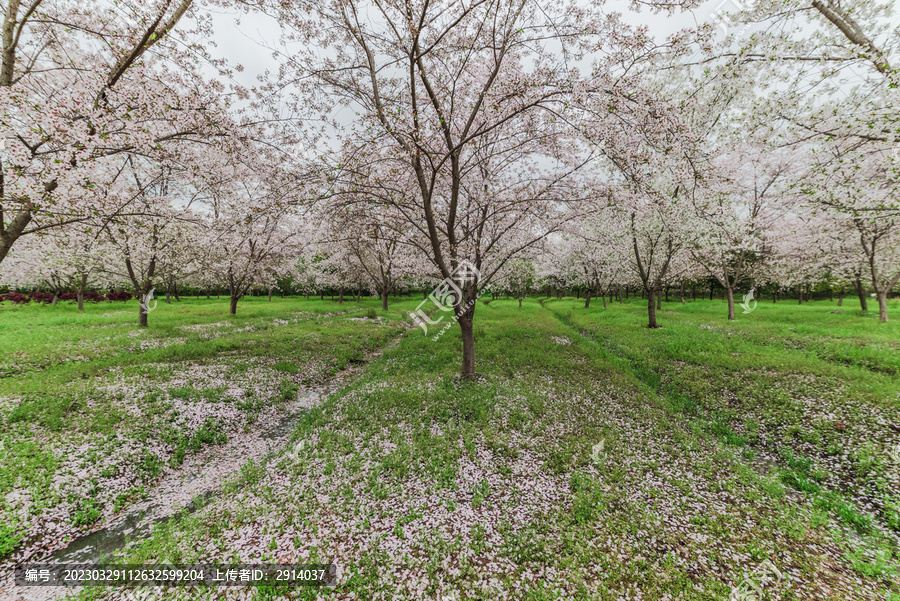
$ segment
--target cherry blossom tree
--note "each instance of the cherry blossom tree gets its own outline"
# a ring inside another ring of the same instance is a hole
[[[789,186],[797,175],[796,162],[777,149],[744,146],[717,158],[717,177],[710,187],[710,197],[701,214],[704,234],[692,250],[692,257],[725,289],[728,306],[728,320],[735,320],[734,290],[744,281],[753,281],[768,251],[767,242],[778,221],[797,204],[790,202]]]
[[[223,106],[222,86],[201,77],[199,64],[207,62],[202,43],[191,40],[191,33],[209,34],[208,20],[187,0],[53,2],[8,0],[5,5],[0,71],[0,154],[0,262],[20,237],[105,215],[121,216],[135,211],[130,196],[113,194],[113,190],[128,191],[118,180],[128,171],[128,163],[133,157],[154,155],[157,160],[171,160],[179,145],[198,141],[232,127]],[[195,29],[173,39],[177,25],[190,18]]]
[[[502,268],[498,271],[494,281],[494,288],[504,290],[518,300],[518,305],[520,309],[525,297],[536,285],[539,280],[533,258],[525,256],[519,256],[506,262]]]
[[[463,351],[462,377],[475,377],[473,320],[477,295],[509,258],[543,238],[573,216],[561,206],[582,198],[584,188],[571,177],[583,168],[590,153],[572,141],[570,126],[558,118],[570,108],[574,90],[600,88],[612,78],[584,78],[572,66],[599,46],[612,45],[609,61],[596,65],[598,74],[615,66],[640,36],[632,35],[616,15],[604,15],[592,7],[573,2],[553,4],[533,0],[458,2],[359,2],[348,0],[323,2],[261,2],[262,7],[286,26],[290,80],[307,82],[299,92],[306,106],[318,106],[325,115],[338,103],[352,107],[359,115],[355,136],[347,139],[341,166],[354,165],[358,173],[377,160],[395,175],[390,179],[402,187],[411,184],[415,195],[399,194],[393,200],[409,225],[422,232],[428,242],[427,255],[446,280],[452,280],[462,264],[471,263],[480,277],[456,282],[452,305],[461,330]],[[358,195],[361,176],[351,188]],[[614,95],[630,92],[616,89]]]
[[[872,207],[883,207],[896,201],[900,187],[900,169],[891,156],[880,152],[867,152],[865,145],[849,150],[836,143],[813,155],[814,163],[805,190],[820,209],[827,212],[833,227],[858,240],[864,258],[866,270],[879,306],[879,320],[888,322],[887,295],[900,281],[900,213],[871,211]]]

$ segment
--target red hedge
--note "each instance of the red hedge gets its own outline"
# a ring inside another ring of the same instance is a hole
[[[4,300],[6,300],[14,304],[24,304],[29,303],[31,299],[27,296],[19,293],[10,293],[5,296]]]

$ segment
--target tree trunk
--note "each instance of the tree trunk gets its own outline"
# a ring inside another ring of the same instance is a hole
[[[382,310],[387,311],[388,309],[388,295],[385,291],[382,295]]]
[[[652,289],[647,291],[648,297],[648,328],[658,328],[656,317],[656,300],[654,297],[654,292]]]
[[[624,303],[623,302],[622,295],[622,289],[621,285],[616,287],[617,299],[620,304]]]
[[[585,309],[588,309],[590,306],[591,296],[591,291],[590,287],[587,291],[585,305]]]
[[[682,279],[680,286],[680,300],[681,304],[685,304],[686,303],[685,298],[684,281]]]
[[[361,292],[359,291],[357,291],[356,298],[356,302],[358,303],[360,302]]]
[[[665,301],[668,302],[669,302],[669,291],[670,287],[671,286],[667,285],[665,287]]]
[[[463,357],[461,375],[462,379],[474,379],[476,374],[475,371],[475,358],[473,317],[474,309],[474,303],[472,308],[461,316],[458,320],[461,330],[463,346]]]
[[[727,292],[728,312],[728,320],[735,320],[735,314],[734,297],[733,290],[730,286],[725,288]]]
[[[714,300],[713,299],[713,293],[714,291],[712,283],[710,286],[710,301]]]
[[[803,300],[803,288],[802,286],[798,286],[798,304],[802,304]]]
[[[175,282],[172,287],[173,295],[177,303],[182,301],[178,292],[177,282]]]
[[[56,306],[58,304],[59,298],[59,296],[55,291],[51,303],[52,306]]]
[[[855,285],[860,303],[862,312],[867,312],[867,300],[865,295],[865,291],[861,281],[858,277],[855,281]]]
[[[887,305],[887,291],[885,290],[883,291],[877,292],[877,299],[879,307],[879,322],[888,322]]]
[[[842,305],[845,294],[845,286],[842,286],[839,295],[837,307],[841,307]]]
[[[82,274],[78,290],[77,291],[77,302],[79,311],[84,311],[84,291],[86,287],[87,281],[87,274]]]
[[[171,294],[170,289],[167,285],[165,293],[165,301],[167,304],[171,304]]]
[[[233,294],[230,298],[230,304],[229,313],[235,316],[238,302],[241,297]]]
[[[139,327],[148,327],[148,312],[146,311],[146,307],[143,303],[139,302]],[[143,298],[143,294],[142,296],[139,298]]]
[[[271,302],[272,300],[273,292],[274,288],[270,286],[268,290],[268,301]]]
[[[523,300],[523,297],[519,297],[518,300],[518,304],[520,309],[521,309]]]
[[[606,298],[602,290],[600,294],[600,295],[603,301],[603,307],[605,311],[607,308],[607,303]],[[610,295],[610,299],[611,301],[611,297]]]
[[[344,291],[343,287],[341,287],[339,293],[338,303],[341,304],[343,303],[344,295]]]

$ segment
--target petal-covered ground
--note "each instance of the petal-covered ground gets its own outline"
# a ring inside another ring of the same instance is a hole
[[[200,432],[211,419],[221,419],[229,442],[210,441],[187,455],[179,469],[215,471],[216,491],[198,510],[172,518],[117,553],[122,563],[334,563],[340,572],[336,588],[249,589],[87,589],[77,594],[85,598],[524,599],[898,599],[898,498],[900,385],[894,375],[899,362],[887,340],[897,332],[854,314],[832,316],[828,302],[760,310],[749,319],[726,324],[720,302],[669,303],[662,330],[645,330],[638,303],[586,309],[575,299],[539,301],[491,301],[476,313],[477,382],[458,380],[458,334],[433,339],[395,325],[404,305],[374,321],[347,314],[261,328],[256,324],[172,328],[171,336],[210,336],[204,344],[224,344],[208,357],[110,367],[90,385],[99,399],[135,420],[127,399],[157,395],[175,431]],[[279,409],[286,380],[301,391],[320,384],[351,363],[357,367],[300,414],[277,444],[234,453],[241,436],[251,439]],[[74,467],[72,456],[103,456],[101,466],[133,466],[138,449],[98,452],[63,435],[71,446],[53,473],[60,482],[94,466]],[[230,339],[253,335],[266,352],[246,354],[247,345]],[[197,490],[175,484],[170,492],[185,504]],[[794,327],[804,333],[785,335],[791,344],[775,344],[773,331]],[[294,354],[288,359],[278,337],[290,327]],[[178,448],[157,442],[158,456],[172,462]],[[223,469],[247,453],[238,470]],[[313,352],[297,362],[297,346]],[[130,473],[123,467],[108,482]],[[174,483],[163,476],[158,490]],[[354,350],[334,351],[342,343]]]

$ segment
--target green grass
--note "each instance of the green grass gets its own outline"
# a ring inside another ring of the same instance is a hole
[[[617,599],[640,590],[642,598],[723,599],[767,559],[792,579],[764,589],[771,598],[881,599],[898,594],[897,474],[887,452],[900,438],[888,425],[900,425],[899,328],[853,312],[833,313],[834,303],[761,303],[755,312],[728,323],[722,301],[664,303],[657,331],[644,327],[646,306],[638,300],[585,309],[579,299],[492,300],[476,312],[477,382],[459,381],[460,341],[456,327],[437,340],[399,324],[420,299],[411,297],[382,312],[373,298],[360,304],[300,299],[242,301],[237,317],[224,315],[225,302],[189,301],[153,312],[149,336],[170,346],[126,351],[136,336],[100,334],[101,311],[45,326],[67,332],[56,345],[48,338],[27,348],[0,384],[0,397],[25,397],[7,412],[4,436],[24,444],[34,428],[61,441],[86,436],[107,437],[121,429],[156,440],[159,431],[116,414],[116,399],[84,398],[85,392],[120,377],[142,377],[164,391],[141,399],[149,425],[167,419],[172,401],[231,406],[222,387],[176,384],[185,365],[228,365],[233,378],[252,373],[260,359],[273,371],[273,387],[240,402],[247,415],[293,398],[299,388],[352,365],[359,371],[342,389],[300,417],[289,450],[240,467],[211,504],[170,521],[120,554],[120,561],[187,562],[239,557],[255,561],[336,561],[345,572],[334,598],[462,598],[571,599]],[[205,422],[202,428],[172,437],[168,461],[220,440],[216,422]],[[67,341],[80,336],[100,352],[74,366]],[[152,454],[135,457],[149,487],[164,458]],[[181,325],[232,323],[217,339]],[[49,307],[27,307],[1,316],[27,323]],[[55,466],[51,446],[33,462]],[[39,486],[40,472],[9,486]],[[83,502],[75,519],[91,520],[91,506]],[[109,598],[112,593],[91,589],[84,597]],[[318,317],[339,310],[359,310],[349,316]],[[302,321],[275,326],[301,310]],[[300,589],[296,598],[315,598],[317,591]],[[375,349],[386,349],[378,360],[368,360]],[[256,598],[280,598],[274,589]],[[124,504],[144,494],[137,487]]]
[[[70,532],[60,534],[63,540],[141,498],[145,493],[103,494],[124,475],[132,479],[130,490],[143,492],[170,466],[178,466],[190,454],[206,446],[223,444],[228,437],[214,407],[235,407],[251,425],[262,410],[292,400],[301,386],[326,379],[391,339],[399,331],[396,311],[380,322],[360,325],[345,318],[362,312],[376,301],[340,304],[327,300],[245,298],[236,316],[227,315],[227,300],[209,301],[190,298],[170,305],[163,303],[150,316],[150,327],[142,330],[136,326],[136,302],[87,304],[84,313],[68,302],[57,306],[0,306],[0,345],[9,351],[0,360],[0,523],[0,551],[7,556],[24,536],[22,530],[46,508],[55,508],[67,516]],[[280,375],[271,395],[248,389],[243,399],[227,397],[228,382],[249,376],[268,365]],[[222,364],[232,373],[225,383],[206,383],[202,379],[169,385],[188,366],[216,368]],[[181,414],[190,420],[191,407],[201,407],[212,415],[196,427],[180,427],[172,421]],[[85,472],[95,488],[85,490]]]

